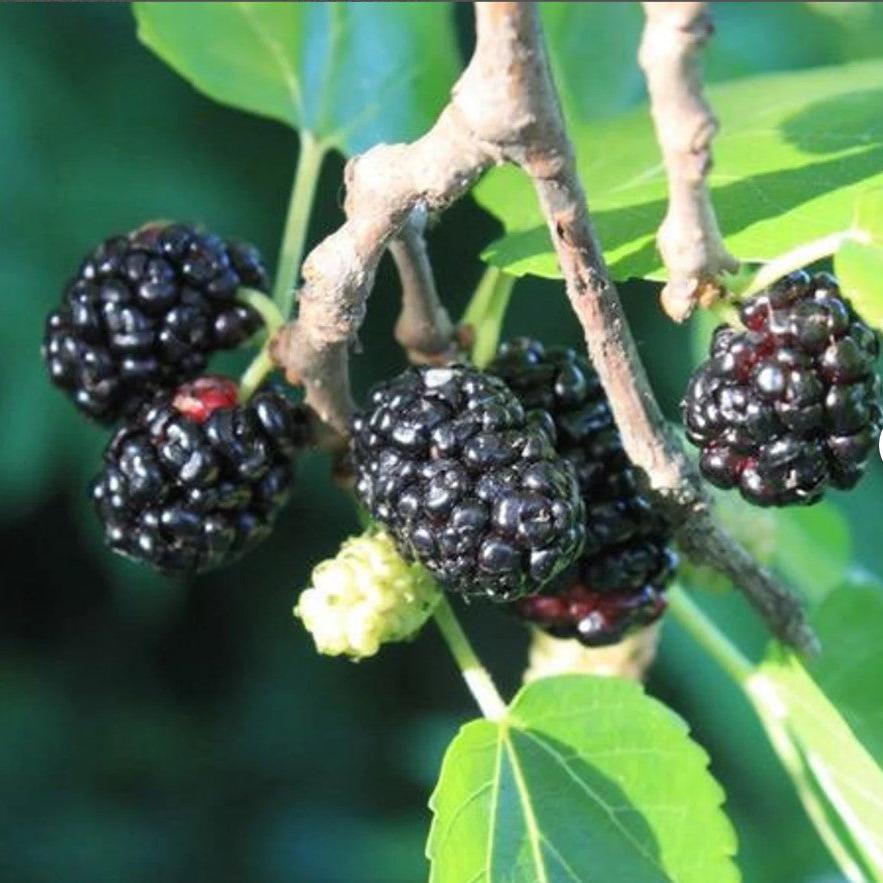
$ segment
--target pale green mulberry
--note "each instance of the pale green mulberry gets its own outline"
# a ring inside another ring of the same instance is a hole
[[[390,536],[382,531],[370,531],[345,541],[336,556],[320,563],[313,569],[311,586],[303,591],[294,612],[313,637],[318,651],[326,655],[345,655],[358,659],[376,654],[381,644],[406,640],[416,634],[431,614],[441,594],[434,580],[421,565],[404,561],[398,553]]]

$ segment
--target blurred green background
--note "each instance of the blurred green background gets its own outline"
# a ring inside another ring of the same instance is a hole
[[[270,541],[239,565],[187,584],[157,578],[104,552],[84,491],[105,442],[45,380],[39,354],[42,322],[82,255],[103,237],[155,218],[182,218],[250,239],[274,259],[298,140],[279,125],[217,106],[199,95],[136,42],[130,11],[124,4],[55,4],[0,7],[1,351],[0,538],[3,574],[0,602],[0,880],[21,883],[181,880],[336,883],[413,883],[427,876],[422,847],[430,817],[425,806],[446,742],[475,711],[443,646],[430,628],[411,646],[397,646],[360,665],[318,657],[289,611],[311,568],[357,526],[349,501],[330,484],[326,458],[310,455],[303,464],[298,492]],[[741,865],[748,883],[832,883],[840,878],[817,839],[743,700],[671,622],[649,688],[688,719],[724,786],[741,842]],[[764,69],[801,67],[879,52],[879,30],[860,25],[844,33],[830,4],[726,4],[717,8],[718,37],[708,61],[712,79]],[[499,230],[468,198],[448,213],[430,235],[440,290],[456,315],[482,272],[477,253]],[[651,286],[629,283],[622,292],[655,387],[671,415],[690,368],[690,332],[662,321]],[[530,279],[519,282],[506,330],[576,344],[580,336],[559,285]],[[400,368],[403,358],[388,344],[397,306],[397,283],[386,261],[377,282],[355,372],[360,388]],[[515,689],[525,659],[526,635],[514,621],[477,604],[464,613],[467,626],[506,690]],[[883,573],[877,514],[883,468],[875,457],[860,491],[834,500],[849,517],[858,561]],[[342,159],[334,155],[324,167],[310,240],[316,242],[340,221]],[[765,639],[740,599],[722,595],[710,604],[745,648],[756,652]],[[456,10],[464,47],[469,43],[468,7]],[[638,79],[625,104],[642,98]]]

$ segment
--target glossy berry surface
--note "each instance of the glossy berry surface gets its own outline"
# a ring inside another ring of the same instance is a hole
[[[117,552],[171,574],[192,574],[226,564],[268,535],[274,519],[289,496],[294,460],[304,441],[304,423],[300,409],[276,391],[260,390],[246,404],[236,404],[236,384],[227,378],[207,377],[186,384],[174,392],[160,395],[117,432],[104,453],[104,468],[93,482],[91,493],[109,545]]]
[[[660,591],[648,585],[636,591],[618,592],[592,591],[579,582],[573,582],[553,593],[544,593],[518,601],[518,610],[521,617],[556,637],[576,639],[586,646],[595,647],[615,644],[632,631],[651,624],[660,618],[666,609],[665,597]]]
[[[260,256],[252,246],[223,239],[182,224],[156,224],[104,241],[84,261],[64,292],[61,306],[48,316],[43,345],[43,356],[52,382],[66,392],[81,411],[100,422],[111,423],[131,413],[158,390],[171,388],[203,371],[212,352],[238,346],[262,325],[257,312],[235,300],[239,286],[267,289],[267,278]]]
[[[701,449],[700,467],[704,477],[721,488],[738,488],[745,499],[760,506],[817,503],[828,486],[851,489],[863,474],[868,455],[876,446],[881,427],[880,384],[875,369],[879,348],[876,334],[864,323],[840,293],[835,279],[825,272],[812,276],[798,271],[743,304],[740,313],[744,331],[721,325],[714,334],[709,358],[692,377],[681,407],[688,438]]]
[[[656,617],[665,609],[660,597],[674,569],[675,557],[670,547],[670,531],[643,491],[638,474],[626,454],[606,396],[594,370],[570,348],[545,348],[539,341],[523,338],[504,343],[488,370],[503,379],[527,409],[541,408],[551,416],[556,432],[558,452],[574,466],[585,507],[586,542],[575,568],[534,598],[526,599],[515,606],[519,615],[561,637],[572,637],[592,646],[615,642],[633,626],[649,621],[647,610],[659,608]]]
[[[410,560],[419,560],[446,588],[502,601],[535,592],[575,560],[584,540],[583,509],[573,468],[555,452],[546,414],[531,418],[501,380],[465,365],[442,368],[412,368],[371,391],[367,408],[353,420],[352,445],[358,497],[374,518],[386,526],[401,553]]]

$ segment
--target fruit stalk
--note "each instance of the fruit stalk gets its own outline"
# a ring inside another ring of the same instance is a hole
[[[504,318],[516,280],[513,276],[495,267],[489,265],[478,284],[462,319],[462,323],[471,337],[471,361],[479,367],[484,367],[493,359],[497,349]]]
[[[502,720],[506,714],[506,705],[499,693],[490,675],[481,663],[447,599],[443,596],[435,608],[433,617],[459,668],[466,684],[476,701],[484,716],[490,720]]]
[[[262,292],[244,287],[237,293],[237,300],[251,307],[262,317],[266,331],[266,340],[241,377],[239,385],[239,398],[241,402],[246,402],[262,384],[275,367],[270,351],[273,336],[285,322],[274,301]]]
[[[755,275],[748,280],[744,289],[733,292],[741,300],[751,297],[790,273],[834,255],[844,243],[850,240],[863,241],[853,229],[836,232],[812,241],[804,243],[794,249],[767,262],[760,267]]]

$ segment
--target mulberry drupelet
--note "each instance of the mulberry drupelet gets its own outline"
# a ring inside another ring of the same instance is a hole
[[[681,408],[688,438],[701,449],[700,467],[704,477],[721,488],[738,487],[745,500],[763,506],[815,503],[821,498],[828,485],[845,490],[854,486],[863,474],[868,454],[876,445],[881,426],[880,383],[874,369],[879,350],[877,337],[841,295],[836,280],[826,272],[811,276],[801,270],[742,304],[740,314],[745,331],[724,324],[715,331],[709,358],[692,377]]]
[[[467,365],[455,365],[443,368],[413,368],[372,390],[367,409],[354,418],[352,439],[357,495],[373,517],[386,526],[404,557],[419,560],[446,588],[503,601],[535,592],[576,559],[584,540],[583,509],[573,468],[555,452],[547,414],[528,415],[503,382]]]
[[[267,277],[258,251],[243,243],[228,241],[183,224],[151,224],[124,236],[108,238],[87,257],[65,290],[62,305],[48,316],[42,353],[52,382],[67,392],[80,410],[100,422],[111,423],[128,415],[160,389],[168,389],[203,372],[211,352],[239,345],[262,325],[257,312],[235,300],[239,286],[267,289]]]
[[[576,566],[540,594],[516,603],[517,614],[557,636],[574,638],[591,647],[614,643],[634,627],[649,624],[665,611],[664,590],[675,566],[675,556],[669,545],[671,531],[641,489],[637,473],[626,454],[608,401],[595,371],[570,348],[545,348],[538,341],[522,338],[504,344],[487,370],[503,379],[527,409],[538,408],[550,414],[555,426],[558,452],[574,466],[585,506],[586,542]]]
[[[265,538],[290,492],[293,462],[306,438],[306,421],[301,409],[280,394],[269,390],[258,391],[247,403],[237,405],[237,385],[228,378],[208,376],[183,385],[175,393],[161,394],[115,434],[104,454],[104,469],[92,484],[92,497],[104,526],[106,539],[113,550],[172,574],[197,573],[227,563]]]

